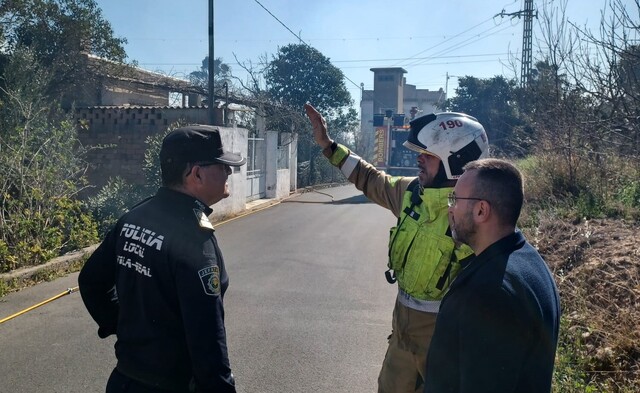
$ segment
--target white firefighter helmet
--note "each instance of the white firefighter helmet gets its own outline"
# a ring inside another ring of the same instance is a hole
[[[434,113],[420,117],[410,122],[410,132],[407,140],[403,145],[407,148],[419,153],[424,153],[436,156],[440,159],[443,165],[448,179],[458,179],[462,174],[464,165],[477,159],[487,157],[489,153],[488,138],[482,125],[474,117],[461,113],[449,112]]]

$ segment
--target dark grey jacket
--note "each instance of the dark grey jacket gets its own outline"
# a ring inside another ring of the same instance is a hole
[[[519,231],[496,242],[465,266],[453,283],[442,301],[428,356],[425,389],[427,393],[461,392],[539,393],[550,392],[560,319],[560,303],[555,283],[547,266],[536,250],[526,241]]]

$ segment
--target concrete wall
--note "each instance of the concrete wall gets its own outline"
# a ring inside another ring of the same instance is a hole
[[[80,126],[79,138],[83,146],[90,148],[86,158],[89,164],[87,177],[91,186],[82,196],[87,197],[95,194],[113,177],[118,176],[133,184],[144,184],[146,180],[143,171],[144,155],[149,146],[146,141],[149,136],[163,135],[171,125],[179,121],[189,124],[206,124],[208,120],[206,108],[153,108],[94,108],[78,109],[75,113],[75,117]],[[229,179],[231,196],[215,205],[213,216],[217,218],[243,211],[246,206],[245,190],[246,184],[246,166],[235,170]],[[247,156],[247,147],[248,129],[220,127],[225,149]]]
[[[431,91],[427,89],[417,89],[415,85],[405,84],[404,103],[404,113],[408,118],[412,106],[413,107],[417,107],[420,111],[415,117],[420,117],[432,113],[441,112],[436,106],[437,103],[442,103],[446,98],[445,92],[442,88],[435,91]]]
[[[212,206],[213,212],[210,217],[215,220],[228,216],[243,212],[246,208],[246,164],[238,168],[234,168],[233,174],[229,176],[228,183],[230,193],[230,197],[224,199]],[[232,152],[241,154],[243,157],[247,157],[248,145],[248,130],[241,128],[230,128],[220,127],[222,141],[225,149]]]
[[[294,192],[297,188],[297,170],[298,162],[297,158],[298,148],[298,134],[286,134],[282,136],[282,140],[284,144],[289,144],[289,152],[290,156],[289,163],[289,172],[290,176],[289,181],[289,190]]]
[[[285,197],[289,196],[290,190],[290,169],[278,169],[277,172],[277,177],[276,192],[274,198],[279,199],[285,198]]]
[[[266,149],[267,155],[266,170],[266,197],[269,198],[281,199],[289,195],[290,187],[290,169],[288,168],[278,169],[278,158],[279,154],[278,147],[278,132],[274,131],[266,131]],[[283,145],[283,147],[289,150],[290,144]],[[288,150],[286,154],[290,154]]]

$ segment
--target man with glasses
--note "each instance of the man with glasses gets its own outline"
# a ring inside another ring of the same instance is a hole
[[[523,202],[523,182],[520,172],[507,161],[496,159],[483,159],[468,163],[449,198],[449,218],[453,237],[456,241],[468,244],[477,257],[463,263],[464,267],[442,300],[427,364],[426,393],[500,392],[535,393],[550,392],[560,319],[559,297],[553,277],[541,256],[526,240],[516,226]]]
[[[212,212],[211,206],[229,196],[228,177],[232,172],[231,168],[243,165],[246,161],[242,156],[224,151],[219,128],[195,125],[173,130],[163,140],[160,156],[163,185],[154,196],[140,203],[123,216],[88,260],[79,275],[80,290],[85,306],[98,325],[98,334],[101,339],[115,333],[117,340],[115,345],[117,364],[107,383],[106,393],[125,392],[131,393],[174,392],[236,392],[228,357],[224,319],[223,297],[229,283],[222,255],[208,217]]]
[[[378,379],[378,393],[405,393],[422,391],[425,377],[425,362],[441,299],[458,272],[463,259],[472,255],[472,251],[468,246],[455,243],[451,236],[447,215],[447,197],[462,172],[462,167],[469,162],[488,155],[488,142],[484,128],[475,118],[464,114],[450,112],[427,115],[411,121],[408,139],[404,146],[419,153],[417,177],[395,177],[378,170],[345,147],[330,139],[324,118],[308,103],[305,110],[313,126],[314,139],[330,162],[335,166],[371,200],[390,211],[398,218],[397,225],[391,229],[386,277],[389,283],[398,283],[398,292],[393,313],[392,332],[388,340],[388,347]]]

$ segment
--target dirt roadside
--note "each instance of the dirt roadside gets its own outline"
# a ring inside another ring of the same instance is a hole
[[[587,368],[597,379],[610,378],[617,381],[626,381],[637,387],[640,382],[640,297],[640,224],[608,219],[587,220],[577,223],[567,223],[549,219],[541,224],[533,233],[528,233],[527,237],[539,250],[555,275],[561,298],[563,313],[569,324],[569,329],[580,342],[576,349],[586,359],[590,359]]]

